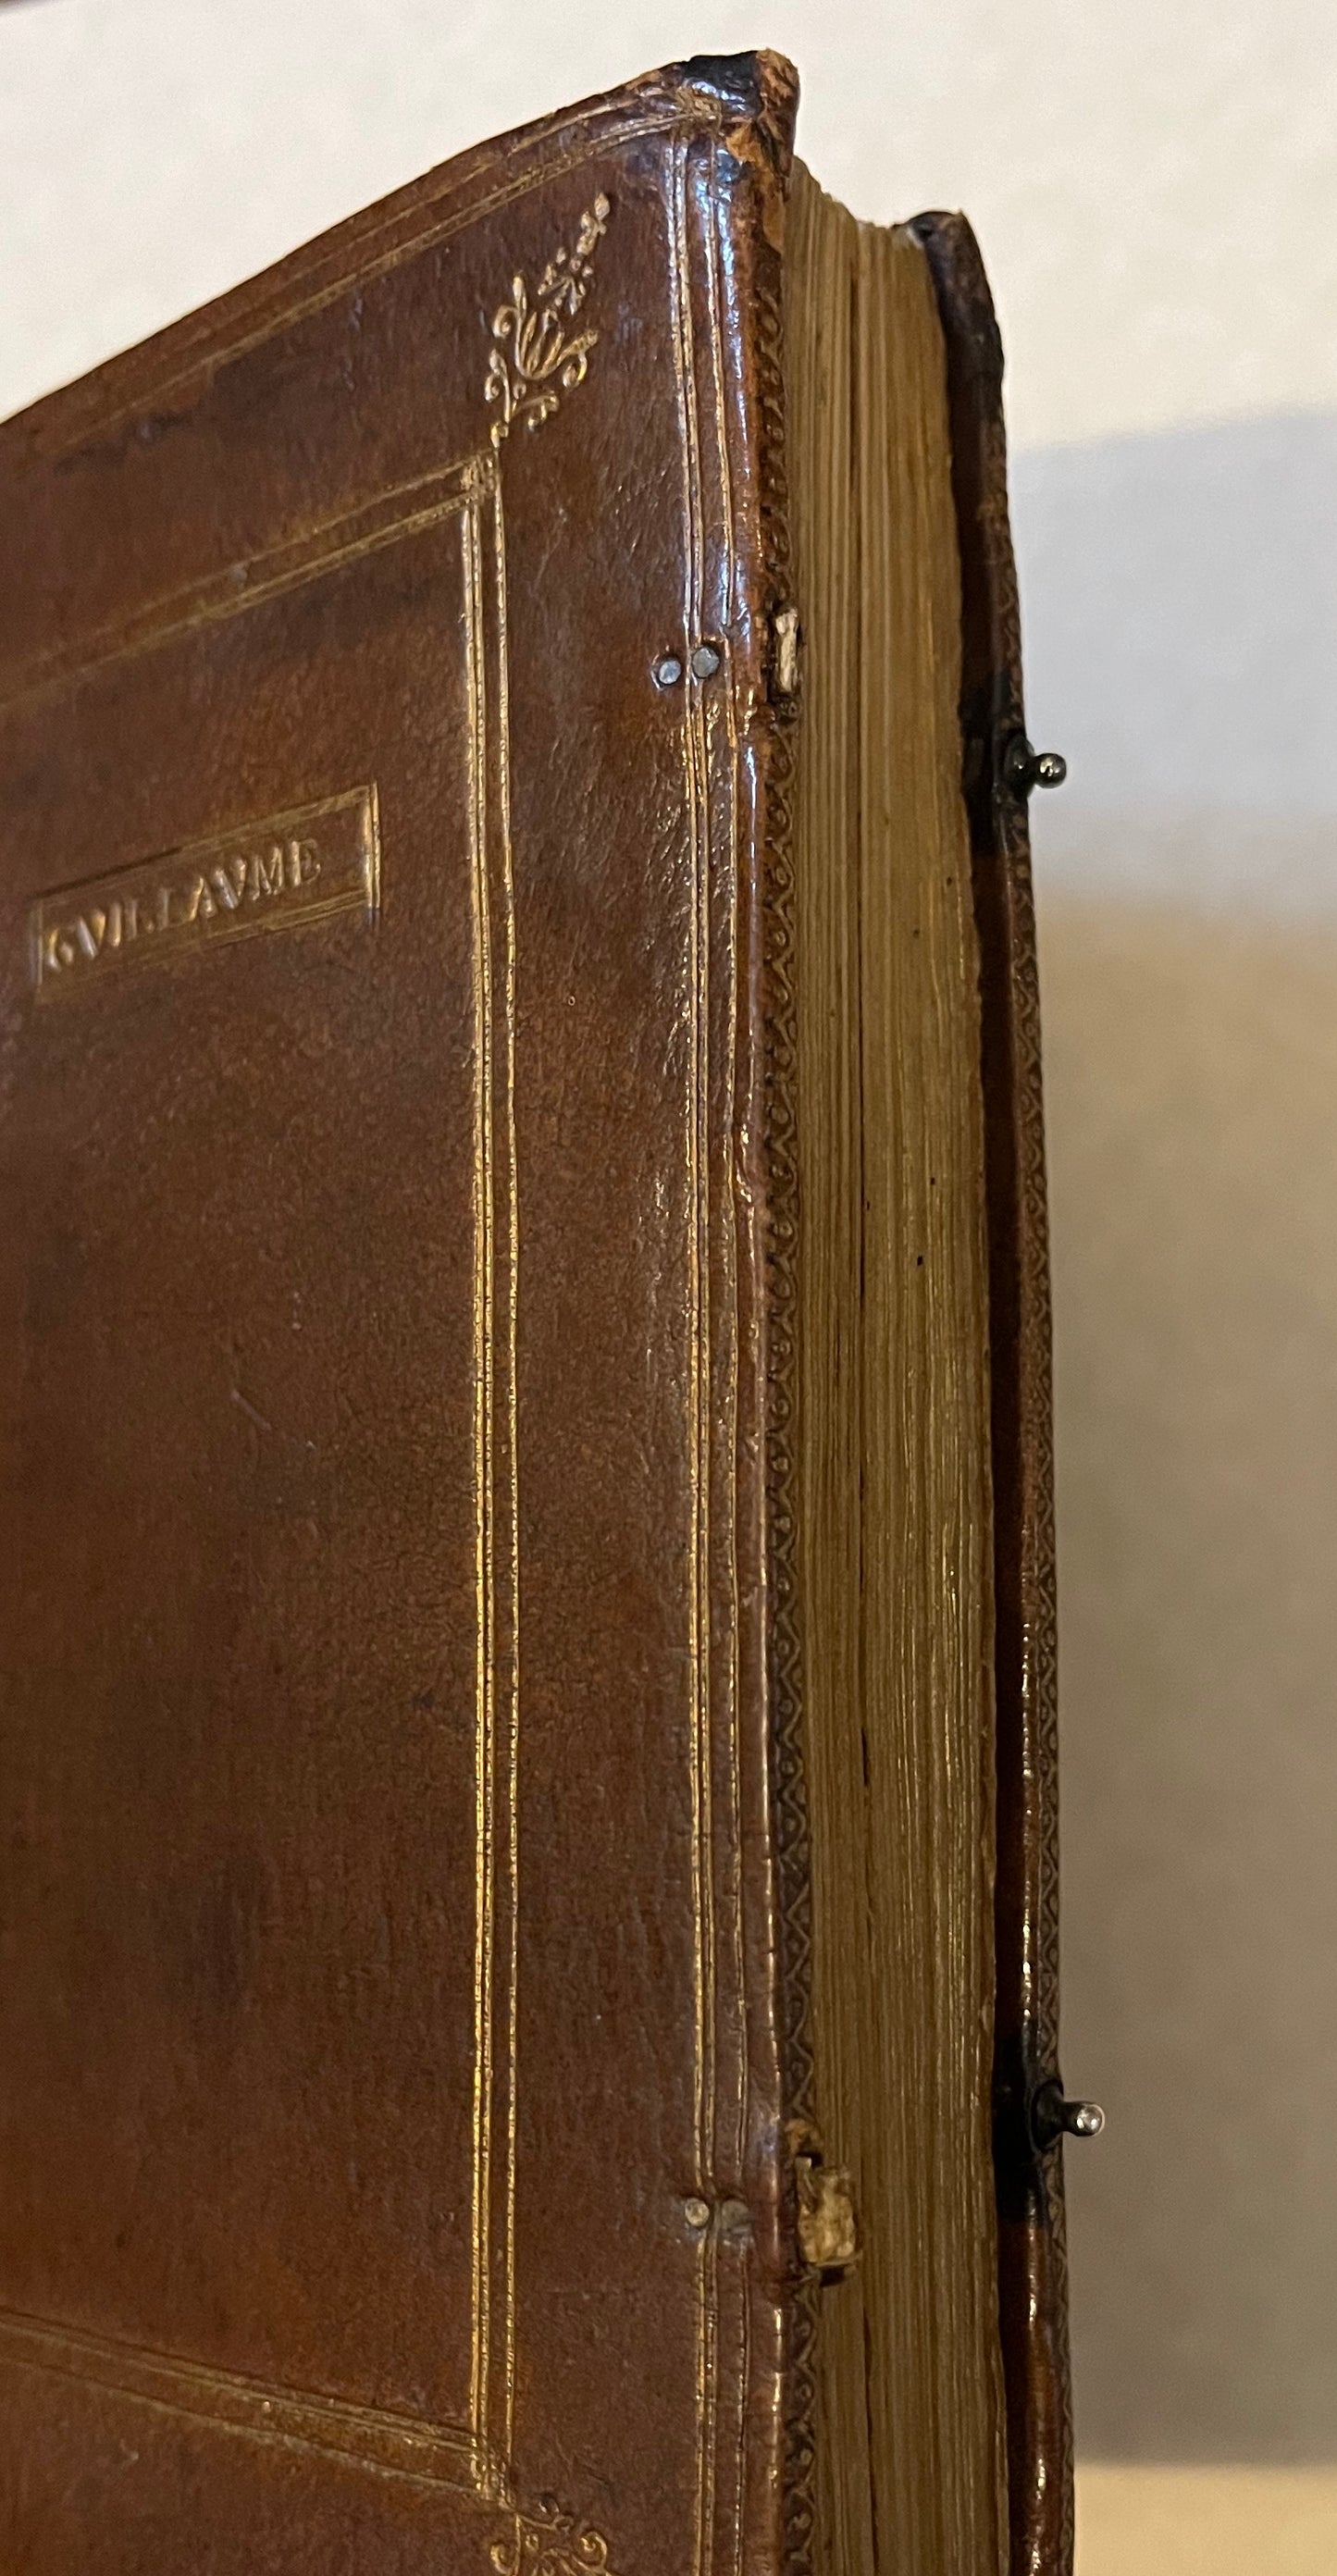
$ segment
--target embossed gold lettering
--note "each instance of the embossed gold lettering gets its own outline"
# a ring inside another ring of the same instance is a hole
[[[41,899],[28,917],[33,974],[38,1000],[107,980],[110,969],[128,967],[146,954],[162,959],[263,929],[296,926],[347,911],[376,916],[379,890],[379,853],[375,789],[368,786],[307,806],[255,827],[239,829],[115,872],[113,877]]]
[[[248,884],[250,900],[254,902],[281,894],[285,879],[285,853],[281,845],[275,845],[267,852],[253,852],[248,862]]]
[[[247,865],[245,856],[235,860],[215,866],[210,872],[212,884],[220,901],[228,911],[236,911],[245,891]]]

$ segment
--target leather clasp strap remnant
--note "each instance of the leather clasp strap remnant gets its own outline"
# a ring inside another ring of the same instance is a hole
[[[808,2130],[794,2157],[798,2210],[798,2241],[803,2261],[810,2269],[827,2274],[845,2271],[859,2258],[859,2231],[850,2172],[825,2164],[820,2144]]]

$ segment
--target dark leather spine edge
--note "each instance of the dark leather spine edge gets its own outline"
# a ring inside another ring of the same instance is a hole
[[[749,735],[759,788],[752,862],[759,899],[765,1294],[765,1497],[768,1606],[767,1673],[772,1847],[776,1883],[776,1961],[782,2126],[777,2139],[783,2247],[781,2373],[782,2459],[777,2540],[782,2576],[812,2576],[815,2509],[815,2359],[818,2283],[799,2258],[792,2138],[810,2127],[815,2106],[810,2028],[811,1890],[803,1738],[802,1652],[798,1610],[796,1473],[799,1174],[792,832],[797,708],[776,686],[771,652],[777,614],[793,600],[786,437],[783,233],[798,92],[792,66],[771,53],[720,62],[700,57],[680,67],[685,85],[709,84],[724,109],[723,147],[751,183],[744,186],[747,343],[742,354],[753,426],[760,649]]]
[[[1063,2185],[1059,2147],[1036,2152],[1031,2114],[1038,2087],[1058,2072],[1058,1891],[1056,1613],[1050,1290],[1035,916],[1025,801],[1004,778],[1006,746],[1024,731],[1018,588],[1008,517],[1001,342],[979,248],[964,216],[929,212],[911,224],[930,264],[946,346],[953,480],[962,580],[962,738],[981,972],[995,1531],[997,1770],[996,1988],[994,2086],[1000,2325],[1004,2367],[1011,2576],[1070,2576],[1073,2552],[1072,2440]]]

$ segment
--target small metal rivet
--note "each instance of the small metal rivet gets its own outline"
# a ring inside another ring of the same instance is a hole
[[[702,2231],[708,2226],[710,2218],[710,2206],[703,2198],[694,2196],[686,2199],[684,2203],[684,2216],[689,2227],[698,2232]]]
[[[682,661],[676,654],[666,654],[654,666],[653,676],[657,685],[663,688],[675,685],[682,679],[684,667]]]
[[[1099,2135],[1105,2126],[1105,2114],[1100,2105],[1089,2101],[1064,2103],[1064,2126],[1068,2133],[1076,2137],[1087,2138]]]
[[[720,668],[721,656],[719,650],[710,644],[700,644],[692,652],[690,662],[691,674],[700,681],[710,678]]]

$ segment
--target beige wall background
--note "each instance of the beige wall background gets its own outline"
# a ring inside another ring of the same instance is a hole
[[[939,0],[939,5],[599,6],[518,0],[36,0],[0,10],[0,410],[17,407],[473,139],[673,55],[770,41],[795,56],[805,80],[801,147],[823,181],[869,217],[964,203],[980,231],[1005,323],[1033,731],[1070,755],[1071,785],[1037,813],[1054,1211],[1065,1763],[1066,2075],[1107,2102],[1108,2135],[1070,2160],[1084,2570],[1306,2576],[1337,2565],[1337,1869],[1332,1637],[1337,1550],[1337,10],[1317,0]]]

